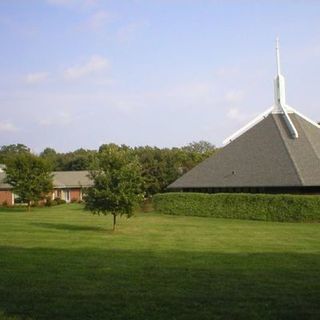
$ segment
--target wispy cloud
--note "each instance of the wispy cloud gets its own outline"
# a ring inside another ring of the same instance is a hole
[[[26,75],[25,80],[27,84],[36,84],[45,82],[48,79],[49,75],[47,72],[38,72],[34,73],[30,73]]]
[[[3,121],[1,122],[0,123],[0,132],[8,132],[10,133],[18,131],[18,128],[12,123],[8,121]]]
[[[68,68],[64,71],[64,75],[65,79],[74,80],[72,79],[77,79],[108,69],[110,66],[108,59],[98,55],[92,55],[87,61],[82,64],[79,64]]]

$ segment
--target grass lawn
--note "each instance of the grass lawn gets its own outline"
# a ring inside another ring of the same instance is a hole
[[[0,319],[111,319],[152,319],[320,319],[320,224],[278,223],[175,216],[169,216],[153,213],[140,213],[128,220],[124,218],[120,219],[118,232],[111,234],[111,217],[95,216],[83,211],[81,205],[65,205],[51,208],[35,209],[31,213],[0,208]]]

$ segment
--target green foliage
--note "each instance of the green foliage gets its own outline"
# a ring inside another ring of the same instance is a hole
[[[7,163],[6,174],[6,182],[10,184],[13,188],[13,192],[20,197],[21,201],[28,203],[29,210],[32,202],[36,202],[45,198],[48,193],[53,190],[52,180],[52,176],[50,168],[44,160],[30,153],[19,153]]]
[[[56,204],[52,198],[50,197],[46,197],[45,201],[45,205],[46,207],[50,207]]]
[[[30,149],[26,146],[23,144],[12,144],[10,145],[5,145],[0,148],[0,163],[2,164],[6,164],[6,165],[11,161],[12,161],[14,157],[20,154],[30,153]]]
[[[47,197],[45,203],[44,203],[46,207],[56,206],[57,205],[66,204],[66,201],[62,199],[58,198],[55,198],[54,201],[51,197]],[[72,200],[71,202],[73,202]]]
[[[85,200],[86,208],[95,213],[101,213],[106,214],[111,213],[114,217],[114,229],[116,222],[116,216],[124,214],[131,216],[135,207],[143,198],[141,170],[140,165],[136,157],[130,151],[112,144],[103,147],[99,152],[97,159],[97,168],[90,173],[94,185],[86,190]]]
[[[8,201],[6,200],[5,199],[2,203],[2,206],[5,207],[9,207]]]
[[[153,197],[155,208],[160,212],[176,215],[203,216],[210,216],[218,218],[248,219],[253,220],[299,222],[320,221],[320,196],[290,195],[248,194],[216,194],[194,193],[167,193],[165,194],[158,194]]]
[[[133,152],[138,156],[142,169],[142,174],[144,179],[145,191],[146,195],[149,196],[164,191],[167,186],[196,165],[211,155],[212,155],[215,149],[209,142],[202,141],[198,143],[194,142],[182,148],[166,148],[160,149],[156,147],[148,147],[150,146],[134,148]]]
[[[183,150],[200,154],[204,154],[211,155],[216,149],[214,145],[207,141],[201,140],[197,142],[194,142],[190,143],[186,146],[182,147],[182,151]]]
[[[107,149],[112,145],[116,148],[137,156],[141,167],[142,176],[144,180],[144,193],[148,196],[164,191],[167,186],[196,165],[214,153],[216,149],[214,145],[206,141],[193,142],[180,148],[161,148],[146,146],[132,148],[126,145],[106,144],[101,145],[99,149],[100,153]],[[73,152],[65,153],[56,153],[52,148],[47,148],[42,152],[40,156],[48,160],[52,165],[53,170],[59,171],[76,170],[93,170],[96,166],[95,159],[98,152],[90,150],[79,149]]]
[[[179,148],[160,148],[148,146],[138,147],[132,148],[126,145],[106,144],[101,145],[99,149],[99,153],[106,149],[109,149],[111,145],[118,149],[131,154],[138,158],[141,168],[141,172],[144,182],[144,192],[148,197],[154,194],[165,191],[166,187],[182,175],[213,154],[216,150],[215,146],[206,141],[191,142],[187,145]],[[46,148],[40,153],[40,157],[48,162],[52,171],[66,171],[89,170],[95,169],[96,165],[95,160],[98,153],[96,150],[91,150],[79,149],[72,152],[64,153],[59,153],[51,148]],[[30,152],[26,146],[20,144],[18,145],[3,146],[0,150],[0,158],[6,159],[13,155],[23,152]],[[6,163],[6,161],[0,161],[0,163]]]
[[[79,149],[72,152],[64,153],[57,153],[54,149],[50,148],[46,148],[42,153],[41,151],[40,157],[46,160],[50,164],[53,171],[69,171],[90,170],[94,155],[96,154],[96,151],[91,150]]]
[[[63,199],[57,197],[57,198],[54,199],[53,202],[58,205],[65,204],[66,204],[66,201]]]

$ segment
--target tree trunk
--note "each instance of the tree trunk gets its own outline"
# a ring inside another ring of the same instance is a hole
[[[32,211],[31,210],[31,201],[28,201],[28,212]]]
[[[117,214],[113,213],[113,229],[111,230],[115,231],[116,227],[116,215]]]

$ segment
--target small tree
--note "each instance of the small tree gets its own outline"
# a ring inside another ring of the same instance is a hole
[[[23,153],[15,155],[9,162],[6,170],[6,182],[10,184],[13,188],[13,192],[19,196],[22,200],[28,204],[28,211],[30,211],[32,201],[38,201],[45,198],[46,195],[53,189],[52,178],[52,174],[49,165],[42,159],[30,153]]]
[[[101,213],[105,215],[109,213],[113,214],[113,231],[116,227],[116,216],[125,214],[130,217],[133,213],[134,208],[143,198],[141,168],[139,163],[137,157],[133,155],[131,151],[117,146],[113,144],[104,145],[97,156],[97,168],[91,171],[90,175],[93,181],[93,186],[87,190],[85,198],[86,208],[95,213]]]

